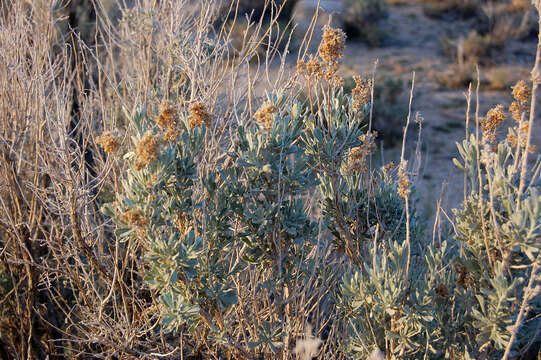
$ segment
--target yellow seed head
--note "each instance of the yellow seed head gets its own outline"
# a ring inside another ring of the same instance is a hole
[[[353,106],[356,111],[359,111],[370,99],[372,85],[372,81],[363,79],[357,76],[353,76],[356,86],[352,91]]]
[[[174,141],[176,140],[180,133],[180,132],[176,127],[173,127],[169,128],[164,132],[163,137],[164,141]]]
[[[314,56],[310,54],[308,61],[299,60],[297,64],[297,72],[299,75],[303,75],[308,77],[317,79],[321,77],[323,72],[323,67],[320,61]]]
[[[269,103],[264,103],[254,115],[254,117],[258,123],[259,123],[262,128],[268,131],[272,128],[272,114],[276,112],[277,108],[273,105]]]
[[[509,144],[513,147],[516,147],[518,143],[518,140],[515,134],[511,132],[509,132],[506,139]]]
[[[503,105],[498,105],[488,111],[485,118],[480,119],[481,128],[482,126],[483,136],[490,142],[494,142],[496,139],[496,131],[501,124],[505,119],[505,115],[503,111]]]
[[[360,146],[352,148],[348,153],[347,168],[348,172],[357,172],[362,173],[367,171],[367,159],[375,148],[375,144],[374,140],[376,136],[375,134],[366,134],[359,137],[362,142]]]
[[[407,160],[403,160],[400,164],[398,170],[398,195],[402,198],[406,198],[410,195],[411,191],[411,182],[409,178],[409,176],[407,172],[407,165],[408,161]]]
[[[345,41],[346,37],[345,33],[341,30],[332,28],[326,25],[323,29],[323,33],[322,40],[318,49],[319,56],[327,63],[333,63],[338,61],[343,56],[343,52],[345,47]]]
[[[518,11],[529,11],[527,10],[531,9],[531,0],[512,0],[510,7],[511,7],[511,10]]]
[[[119,148],[120,144],[117,138],[114,134],[113,132],[105,132],[96,139],[96,143],[101,146],[104,150],[105,152],[110,153],[114,152]]]
[[[160,142],[158,137],[153,136],[152,131],[147,131],[141,140],[136,147],[136,159],[135,166],[136,170],[141,170],[152,161],[156,159],[159,155],[159,146]]]
[[[525,111],[524,106],[523,106],[517,101],[513,101],[510,106],[509,108],[509,112],[511,113],[513,118],[516,122],[520,122],[521,120],[522,113]]]
[[[163,129],[170,128],[175,126],[177,122],[176,115],[174,108],[167,102],[163,102],[160,107],[160,111],[158,116],[156,120],[156,124]]]
[[[393,170],[395,166],[394,162],[391,162],[381,168],[382,171],[385,177],[388,173]]]
[[[189,113],[190,113],[188,118],[190,122],[190,126],[192,129],[196,127],[200,127],[204,125],[210,126],[212,117],[208,112],[203,104],[198,102],[191,105],[189,109]]]
[[[531,95],[531,92],[525,81],[521,80],[516,85],[512,87],[512,92],[514,99],[523,103],[527,103],[528,102]]]

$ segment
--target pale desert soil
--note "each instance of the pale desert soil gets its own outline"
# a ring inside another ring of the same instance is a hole
[[[382,48],[369,48],[358,43],[349,43],[343,61],[346,74],[369,74],[374,66],[374,61],[378,61],[377,72],[402,78],[407,86],[410,82],[414,70],[416,74],[416,82],[413,101],[413,113],[419,112],[424,119],[422,137],[422,164],[416,185],[420,210],[431,214],[441,193],[442,184],[446,182],[445,203],[447,208],[457,206],[463,198],[463,173],[452,164],[452,159],[459,156],[455,143],[463,141],[465,133],[466,93],[468,88],[456,89],[447,89],[436,82],[436,76],[449,68],[453,61],[442,53],[441,39],[443,35],[454,37],[467,31],[467,22],[448,22],[431,19],[424,15],[420,4],[391,6],[388,18],[379,25],[388,34]],[[533,65],[536,44],[535,39],[523,42],[515,41],[508,43],[491,67],[504,67],[511,78],[528,80],[529,73]],[[482,81],[479,103],[482,117],[490,107],[501,103],[507,108],[511,101],[510,91],[489,91],[483,88]],[[383,155],[386,162],[395,161],[400,158],[400,147],[385,148]],[[408,139],[409,155],[413,158],[416,139],[416,124],[412,124]],[[533,143],[541,150],[539,115],[537,115],[537,126],[534,130]],[[491,68],[481,66],[482,77]],[[475,99],[472,99],[472,122],[474,122],[474,111]],[[406,88],[402,96],[407,98],[410,92]],[[504,125],[505,128],[513,123],[509,118]],[[386,105],[375,103],[376,107]],[[407,106],[406,98],[403,106]]]

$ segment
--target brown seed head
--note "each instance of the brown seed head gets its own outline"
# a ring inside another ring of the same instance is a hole
[[[119,148],[120,144],[113,132],[105,132],[96,139],[96,143],[101,146],[104,150],[105,152],[110,153],[114,152]]]
[[[527,10],[531,9],[531,0],[512,0],[512,1],[510,5],[511,10],[516,11],[529,11]]]
[[[179,135],[180,133],[180,131],[175,127],[170,127],[164,132],[163,137],[164,141],[175,141]]]
[[[443,298],[446,298],[449,294],[449,290],[447,286],[443,284],[438,284],[435,289],[436,294],[437,294]]]
[[[512,92],[514,99],[523,103],[527,103],[528,102],[531,95],[531,92],[525,81],[521,80],[516,85],[512,87]]]
[[[505,119],[505,115],[503,111],[503,105],[498,105],[488,111],[485,118],[481,118],[480,121],[482,127],[483,135],[488,141],[492,143],[496,140],[496,131],[501,124]]]
[[[465,289],[469,288],[468,287],[468,271],[466,267],[464,266],[457,266],[455,269],[458,274],[457,284]]]
[[[124,221],[131,226],[139,227],[143,227],[147,224],[147,220],[143,215],[141,211],[135,209],[131,209],[127,211],[122,215],[123,222]]]
[[[509,108],[509,112],[511,113],[513,118],[516,122],[520,122],[521,120],[522,114],[524,111],[525,110],[523,105],[517,101],[513,101],[510,106]]]
[[[163,129],[170,128],[175,126],[177,122],[176,115],[174,108],[167,102],[163,102],[160,107],[160,111],[158,116],[156,122],[159,127]]]
[[[356,86],[352,91],[353,103],[354,110],[358,111],[370,100],[372,84],[372,81],[370,80],[361,79],[359,76],[353,76]]]
[[[400,164],[398,168],[398,194],[400,197],[405,199],[410,195],[411,191],[411,182],[409,178],[409,174],[407,172],[407,165],[408,161],[407,160],[403,160]]]
[[[323,33],[322,40],[318,49],[319,56],[327,63],[329,64],[337,62],[343,56],[343,52],[345,47],[345,41],[346,37],[345,33],[341,30],[332,28],[326,25],[323,29]]]
[[[395,166],[394,162],[391,162],[381,168],[382,171],[384,176],[387,176],[388,173],[393,170]]]
[[[364,134],[358,138],[363,142],[360,146],[352,148],[348,153],[347,168],[348,172],[358,172],[362,173],[367,171],[367,158],[372,152],[375,147],[374,139],[376,138],[375,134]]]
[[[211,115],[207,111],[205,107],[202,103],[198,102],[191,105],[189,109],[190,114],[188,118],[190,122],[190,126],[192,129],[196,127],[200,127],[204,125],[210,126],[211,122]]]
[[[518,139],[516,135],[512,132],[509,132],[506,139],[509,144],[512,147],[516,147],[518,144]]]
[[[323,76],[327,82],[332,83],[334,87],[339,86],[343,84],[343,80],[337,73],[339,69],[339,63],[337,62],[332,62],[334,63],[330,63],[325,66],[325,70],[323,72]]]
[[[159,138],[154,136],[151,131],[147,131],[141,140],[136,147],[136,159],[135,166],[136,170],[140,170],[143,168],[159,156]]]
[[[321,77],[323,72],[322,67],[323,67],[320,61],[314,56],[310,55],[307,62],[300,60],[297,64],[297,70],[298,74],[317,79]]]
[[[264,103],[254,115],[254,117],[258,123],[259,123],[262,128],[268,131],[272,128],[272,114],[276,112],[277,108],[273,105],[269,103]]]

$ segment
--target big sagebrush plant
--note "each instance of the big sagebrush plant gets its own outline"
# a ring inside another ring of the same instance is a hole
[[[241,44],[232,48],[227,26],[220,26],[215,1],[138,1],[127,7],[119,3],[121,18],[116,24],[97,6],[96,47],[86,44],[74,30],[69,47],[55,32],[61,16],[51,2],[16,0],[1,9],[0,56],[8,66],[0,66],[1,97],[0,158],[0,357],[25,359],[70,358],[312,359],[506,359],[531,357],[539,345],[540,161],[532,162],[532,142],[541,47],[530,87],[524,83],[516,84],[508,113],[499,105],[478,120],[478,130],[459,145],[461,159],[455,162],[465,173],[465,196],[448,228],[436,229],[430,238],[414,206],[421,191],[415,188],[416,163],[408,165],[405,145],[398,166],[378,164],[372,120],[374,105],[374,80],[355,76],[355,88],[347,95],[338,69],[345,45],[344,32],[326,26],[317,54],[300,58],[292,74],[287,71],[284,57],[273,76],[265,76],[279,49],[272,40],[284,35],[276,21],[280,8],[270,5],[269,27],[251,20]],[[497,130],[509,112],[515,123],[505,140]],[[254,63],[256,51],[266,44],[266,70]],[[256,85],[269,89],[269,96],[260,96]],[[406,119],[405,140],[412,114]],[[445,211],[438,206],[437,219]]]
[[[513,101],[509,108],[515,125],[508,129],[508,137],[504,140],[496,143],[496,131],[506,116],[501,105],[490,110],[484,118],[479,118],[477,132],[458,146],[463,160],[454,162],[465,171],[469,192],[461,208],[455,210],[457,238],[461,246],[461,252],[456,265],[460,274],[457,296],[460,304],[470,304],[471,308],[463,308],[470,322],[463,333],[474,335],[477,343],[472,349],[476,353],[483,353],[490,357],[517,355],[523,356],[534,344],[539,335],[541,303],[539,298],[541,215],[541,204],[540,185],[538,177],[541,161],[538,156],[533,166],[529,166],[528,156],[536,151],[531,142],[529,127],[533,126],[529,103],[536,99],[531,97],[531,89],[522,81],[513,87]]]
[[[362,194],[354,191],[361,180],[374,138],[365,134],[369,86],[360,82],[354,97],[345,95],[336,75],[344,41],[341,31],[327,28],[320,50],[320,60],[311,59],[321,73],[313,73],[313,67],[299,65],[299,71],[325,86],[327,92],[314,103],[304,105],[281,93],[269,96],[251,118],[240,122],[230,130],[231,143],[225,145],[215,166],[208,167],[205,158],[214,123],[218,121],[202,103],[186,104],[181,98],[176,105],[165,104],[154,114],[137,105],[131,115],[128,131],[132,134],[133,151],[123,155],[130,165],[114,203],[105,206],[104,210],[117,224],[116,236],[126,242],[137,244],[144,259],[145,285],[159,295],[163,329],[173,333],[186,333],[207,352],[215,345],[237,355],[276,354],[285,358],[290,354],[294,336],[320,308],[322,300],[332,303],[332,298],[320,286],[332,280],[333,269],[324,267],[343,252],[350,261],[359,262],[358,256],[369,236],[369,230],[379,219],[370,215],[370,224],[365,224],[363,209],[356,209],[362,201]],[[335,233],[334,247],[340,252],[329,257],[329,244],[322,237],[325,226]],[[319,183],[322,200],[313,202]],[[353,236],[354,226],[364,229],[357,237]],[[314,215],[320,213],[319,221]]]
[[[526,156],[531,150],[526,119],[527,88],[521,83],[514,90],[516,101],[510,108],[518,124],[504,142],[496,143],[496,130],[505,117],[500,106],[479,120],[479,131],[459,146],[463,161],[458,163],[469,180],[464,205],[456,211],[455,234],[430,239],[423,235],[423,224],[414,211],[413,171],[404,157],[396,168],[391,164],[377,171],[370,169],[375,134],[370,131],[372,81],[358,78],[351,95],[346,95],[337,72],[344,45],[343,32],[326,27],[317,56],[298,62],[298,75],[305,80],[307,99],[303,104],[284,92],[268,95],[251,117],[241,118],[227,130],[227,139],[209,152],[219,118],[203,103],[176,97],[164,102],[158,111],[138,104],[128,116],[133,150],[124,155],[128,169],[115,201],[103,208],[117,225],[116,236],[141,253],[145,287],[158,296],[162,329],[173,335],[179,334],[193,353],[242,358],[289,358],[294,352],[299,357],[317,354],[323,337],[323,349],[338,349],[337,357],[466,359],[481,356],[494,358],[512,353],[525,353],[534,344],[538,328],[538,300],[534,298],[538,267],[539,227],[538,165],[529,170]]]

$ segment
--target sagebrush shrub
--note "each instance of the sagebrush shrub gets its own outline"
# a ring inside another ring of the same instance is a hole
[[[452,216],[439,207],[436,217],[450,220],[430,235],[425,221],[416,211],[415,165],[407,165],[405,146],[398,164],[376,164],[377,134],[372,130],[374,79],[355,78],[355,88],[348,94],[339,70],[345,47],[345,33],[327,26],[317,53],[299,59],[295,72],[285,75],[284,58],[266,97],[253,95],[260,68],[251,63],[270,32],[279,29],[274,17],[266,31],[261,22],[233,58],[226,27],[217,30],[215,2],[180,2],[139,3],[128,9],[121,6],[122,18],[116,27],[104,16],[96,49],[74,37],[79,52],[66,54],[70,47],[56,40],[54,9],[16,1],[1,19],[0,57],[13,66],[0,67],[0,81],[9,91],[0,100],[5,118],[1,126],[0,232],[0,356],[11,358],[47,358],[51,353],[60,357],[278,359],[322,357],[332,359],[457,359],[526,357],[539,344],[541,197],[539,193],[540,158],[533,164],[532,133],[538,77],[514,85],[509,109],[500,104],[476,121],[476,132],[470,135],[468,114],[466,140],[458,145],[461,159],[454,162],[465,174],[464,200]],[[500,131],[508,112],[514,122],[504,140]],[[270,64],[277,50],[268,43],[265,60]],[[98,78],[85,77],[95,66]],[[412,114],[406,117],[405,140]],[[40,31],[49,35],[40,42]]]

